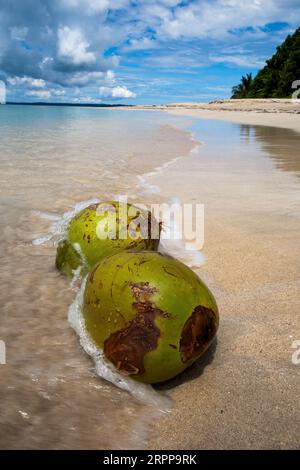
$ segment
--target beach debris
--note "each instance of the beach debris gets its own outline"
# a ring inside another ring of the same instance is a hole
[[[63,239],[58,243],[56,259],[56,267],[72,278],[75,272],[78,277],[79,270],[81,276],[85,274],[98,262],[106,257],[122,251],[131,249],[142,250],[157,250],[160,236],[160,225],[147,209],[118,201],[109,201],[92,204],[75,215],[69,222]]]
[[[83,314],[86,330],[97,347],[103,350],[105,356],[116,368],[121,373],[145,383],[158,383],[172,378],[184,370],[203,354],[212,342],[218,329],[219,319],[217,304],[211,292],[193,271],[181,262],[169,256],[153,251],[123,251],[103,260],[94,266],[87,278],[83,300]]]

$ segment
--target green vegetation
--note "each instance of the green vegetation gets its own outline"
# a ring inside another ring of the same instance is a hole
[[[289,35],[281,45],[277,48],[276,52],[266,63],[265,67],[260,70],[254,78],[249,74],[241,78],[241,83],[232,88],[232,98],[290,98],[293,92],[292,83],[296,80],[300,80],[300,28],[298,28],[293,35]]]
[[[247,98],[252,86],[253,80],[252,74],[251,73],[244,76],[242,76],[241,83],[237,85],[232,88],[232,92],[233,94],[232,98]]]

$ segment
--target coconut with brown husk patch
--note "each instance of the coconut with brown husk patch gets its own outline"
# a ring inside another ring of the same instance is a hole
[[[142,382],[155,383],[167,380],[174,377],[189,366],[204,353],[215,337],[219,322],[219,316],[216,301],[207,287],[192,270],[174,258],[155,252],[123,252],[105,259],[94,267],[87,279],[84,296],[83,313],[87,330],[97,346],[103,349],[105,356],[122,373]]]

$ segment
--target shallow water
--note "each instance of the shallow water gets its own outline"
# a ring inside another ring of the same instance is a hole
[[[93,361],[80,346],[79,340],[68,322],[68,311],[78,293],[77,285],[64,278],[54,268],[55,244],[71,213],[90,200],[111,198],[123,193],[136,203],[164,201],[177,196],[176,185],[171,194],[155,181],[159,172],[167,181],[172,169],[180,162],[187,164],[192,149],[193,179],[199,171],[209,176],[194,196],[199,197],[218,213],[218,179],[222,179],[223,189],[228,191],[226,173],[234,198],[235,184],[232,169],[237,166],[236,187],[244,167],[248,174],[271,174],[270,193],[258,184],[267,211],[266,193],[276,198],[273,188],[276,177],[282,185],[275,210],[297,214],[296,200],[292,196],[298,187],[299,161],[294,149],[298,134],[279,129],[274,140],[274,133],[267,128],[181,119],[157,112],[71,108],[25,107],[8,106],[0,108],[0,130],[1,204],[0,208],[1,240],[0,290],[1,298],[0,339],[5,341],[7,349],[7,364],[0,367],[0,448],[137,448],[146,446],[147,431],[159,417],[158,409],[168,410],[161,403],[159,393],[169,394],[169,391],[134,390],[132,394],[99,377]],[[182,243],[165,243],[165,248],[191,265],[203,263],[202,255],[195,260],[194,254],[184,252]],[[205,144],[199,148],[186,131],[187,127]],[[240,211],[240,192],[231,205],[231,212]],[[284,171],[289,177],[285,183],[279,175]],[[190,201],[194,199],[190,186],[187,192]],[[215,196],[211,197],[211,187],[216,187]]]
[[[0,366],[0,448],[123,448],[144,446],[144,432],[148,421],[154,418],[161,403],[149,388],[144,399],[136,398],[97,376],[93,362],[80,347],[79,340],[68,323],[68,309],[76,295],[76,287],[54,269],[55,243],[72,212],[95,198],[105,200],[122,193],[139,202],[144,202],[143,189],[137,176],[149,171],[178,156],[187,154],[192,146],[187,134],[172,127],[168,116],[160,115],[153,121],[153,113],[137,113],[77,108],[0,107],[1,204],[0,208],[1,240],[0,290],[1,296],[0,339],[6,342],[8,364]]]

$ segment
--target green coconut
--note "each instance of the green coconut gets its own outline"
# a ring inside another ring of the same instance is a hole
[[[202,355],[212,342],[216,334],[219,322],[218,308],[212,293],[192,270],[174,258],[155,252],[124,252],[107,258],[95,266],[88,276],[84,293],[83,314],[87,331],[97,346],[103,350],[106,357],[120,372],[145,383],[155,383],[171,379],[189,366]]]
[[[139,208],[133,205],[115,201],[109,201],[91,205],[78,213],[70,222],[66,231],[65,238],[59,242],[57,249],[56,262],[56,267],[69,276],[72,276],[76,271],[82,275],[87,273],[95,264],[106,257],[124,250],[157,250],[159,244],[160,230],[160,226],[149,210]]]

